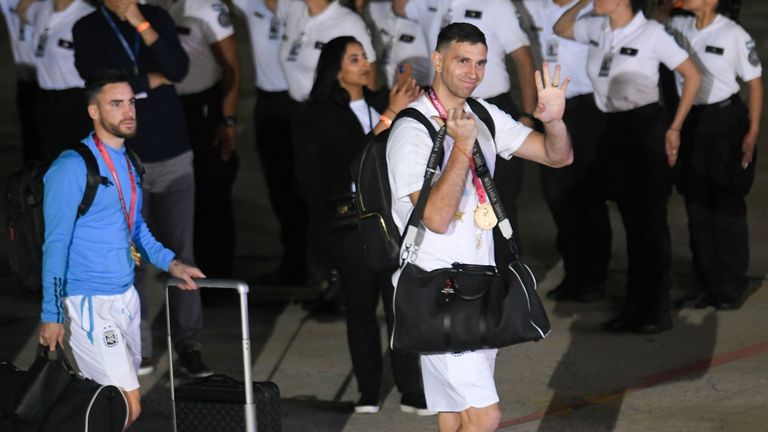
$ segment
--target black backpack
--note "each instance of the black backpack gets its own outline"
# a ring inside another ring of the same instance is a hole
[[[7,221],[7,229],[9,240],[9,259],[12,274],[18,287],[37,293],[42,286],[42,248],[44,240],[43,193],[44,189],[43,178],[49,166],[36,161],[30,161],[21,170],[11,175],[7,180],[6,197],[8,209]],[[87,169],[87,178],[86,187],[78,211],[78,217],[86,214],[93,202],[99,185],[109,180],[101,176],[96,158],[90,149],[81,141],[71,148],[83,158]],[[140,158],[128,148],[127,153],[141,180],[144,173]]]
[[[366,259],[369,268],[375,271],[392,271],[401,265],[400,252],[402,237],[392,216],[392,199],[389,183],[386,150],[391,127],[371,139],[357,159],[353,163],[351,169],[357,192],[355,202],[359,215],[357,226],[363,241]],[[401,110],[392,124],[405,117],[415,119],[427,129],[433,142],[437,133],[430,121],[414,107]],[[495,125],[491,116],[485,107],[473,98],[468,98],[467,102],[473,112],[484,123],[495,138]]]

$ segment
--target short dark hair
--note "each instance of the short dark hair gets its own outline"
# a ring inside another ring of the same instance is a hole
[[[484,33],[477,27],[468,23],[455,22],[448,25],[441,29],[438,35],[437,42],[435,50],[439,50],[454,42],[461,43],[467,43],[474,44],[481,43],[487,47],[486,39]]]
[[[129,83],[129,77],[127,73],[121,70],[103,70],[88,78],[85,83],[85,94],[87,102],[90,104],[106,85],[118,83]]]
[[[645,9],[647,5],[647,1],[645,0],[631,0],[630,3],[633,13],[637,13]]]

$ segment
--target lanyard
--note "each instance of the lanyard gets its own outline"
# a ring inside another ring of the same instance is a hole
[[[140,50],[141,42],[140,36],[138,32],[135,32],[134,48],[132,50],[129,46],[128,43],[112,18],[109,14],[104,6],[100,6],[100,9],[105,18],[121,43],[124,50],[130,59],[134,66],[134,75],[138,75],[139,71],[137,58]]]
[[[478,199],[479,204],[484,204],[488,203],[486,192],[476,172],[476,167],[474,158],[470,158],[470,163],[471,167],[470,171],[472,175],[472,180]],[[445,121],[447,120],[448,114],[445,108],[434,91],[434,89],[430,87],[427,93],[429,100],[438,112],[440,117]],[[477,146],[477,141],[474,145]]]
[[[103,158],[112,176],[116,186],[122,207],[123,213],[125,217],[129,232],[129,237],[133,237],[133,224],[135,216],[137,191],[133,172],[130,161],[127,154],[125,156],[131,187],[131,192],[130,211],[127,209],[119,179],[114,165],[108,152],[100,138],[95,134],[93,134],[94,140],[96,146]]]

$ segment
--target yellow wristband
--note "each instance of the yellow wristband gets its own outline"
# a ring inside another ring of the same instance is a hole
[[[392,120],[387,117],[388,116],[382,115],[380,117],[380,121],[385,123],[384,124],[388,127],[390,127],[392,124]]]
[[[151,27],[151,25],[148,21],[144,21],[140,23],[135,27],[138,33],[141,33]]]

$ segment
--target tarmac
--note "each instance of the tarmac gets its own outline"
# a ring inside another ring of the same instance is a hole
[[[749,295],[740,310],[719,312],[712,309],[675,311],[673,329],[659,335],[609,334],[600,330],[600,324],[611,317],[623,300],[626,275],[625,238],[615,207],[611,207],[614,237],[606,300],[592,305],[544,301],[554,330],[546,340],[501,349],[495,366],[502,415],[500,430],[551,432],[697,432],[720,431],[753,432],[768,431],[768,290],[766,286],[768,259],[768,160],[758,159],[756,184],[748,198],[751,250]],[[364,432],[437,430],[436,418],[403,413],[399,409],[399,397],[389,372],[385,371],[380,414],[353,414],[353,404],[358,395],[346,343],[345,324],[341,317],[310,314],[301,304],[318,296],[318,288],[265,286],[257,284],[258,276],[276,267],[282,252],[278,235],[279,225],[268,203],[263,175],[253,144],[252,108],[255,96],[250,56],[244,30],[238,39],[244,72],[239,115],[238,142],[241,166],[234,192],[238,234],[236,276],[250,283],[249,308],[254,380],[275,382],[280,386],[283,431]],[[16,289],[11,279],[7,256],[7,230],[3,224],[0,249],[0,361],[10,361],[25,369],[34,356],[39,318],[39,296]],[[524,190],[520,198],[523,259],[533,268],[542,295],[557,285],[563,277],[562,264],[554,246],[554,225],[540,191],[537,167],[526,165]],[[144,411],[132,432],[172,431],[164,314],[161,309],[162,275],[156,274],[150,280],[156,284],[153,312],[157,372],[141,379]],[[206,306],[203,339],[205,359],[215,371],[242,378],[237,304],[233,301]],[[15,77],[5,28],[0,31],[0,177],[4,178],[20,167],[19,135],[14,101]],[[691,281],[687,221],[681,198],[675,194],[670,202],[669,215],[673,248],[674,299],[686,295]],[[751,1],[742,6],[742,22],[754,37],[763,59],[768,59],[768,1]],[[758,146],[764,152],[768,135],[762,131]],[[5,217],[7,204],[0,204],[0,217]],[[768,125],[764,110],[762,128]]]

